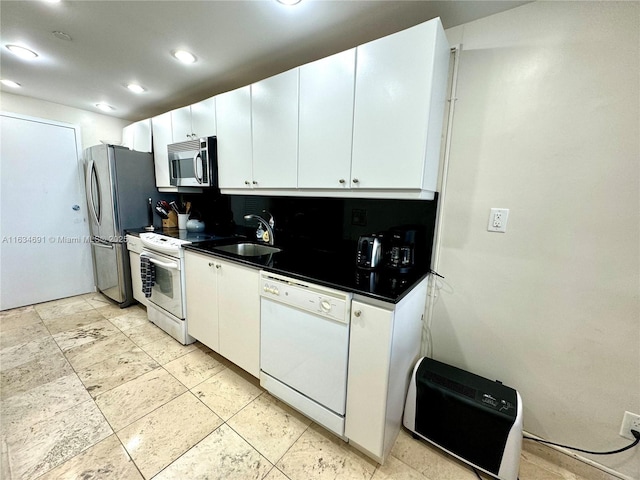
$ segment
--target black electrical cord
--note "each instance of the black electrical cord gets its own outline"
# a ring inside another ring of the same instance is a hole
[[[640,443],[640,432],[632,429],[631,432],[635,438],[634,442],[627,446],[616,450],[603,452],[598,452],[586,450],[581,449],[548,441],[527,436],[523,436],[524,439],[530,440],[545,444],[557,446],[584,453],[596,455],[610,455],[620,453],[630,449],[636,446]]]
[[[622,448],[616,450],[604,452],[598,452],[581,449],[536,438],[527,436],[523,436],[524,439],[530,440],[545,444],[557,446],[580,452],[589,454],[600,455],[610,455],[620,453],[628,450],[636,446],[640,443],[640,433],[632,428],[631,432],[635,439],[633,443]],[[472,466],[472,469],[476,476],[478,480],[483,480],[476,468]]]

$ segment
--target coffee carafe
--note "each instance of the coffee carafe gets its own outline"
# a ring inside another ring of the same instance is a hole
[[[413,228],[403,227],[398,227],[389,230],[387,234],[386,262],[385,264],[387,268],[398,273],[406,273],[412,270],[416,263],[415,255],[416,251],[417,230]]]

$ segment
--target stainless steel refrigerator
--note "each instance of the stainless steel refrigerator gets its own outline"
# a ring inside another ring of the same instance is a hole
[[[148,199],[157,197],[153,157],[151,153],[133,151],[124,147],[109,145],[97,145],[84,150],[85,177],[95,283],[98,290],[116,302],[122,307],[128,306],[133,300],[131,282],[130,262],[126,245],[125,229],[138,229],[148,225]]]

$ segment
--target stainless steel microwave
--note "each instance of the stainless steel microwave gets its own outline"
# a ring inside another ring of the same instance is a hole
[[[170,144],[168,146],[168,156],[170,180],[171,185],[181,187],[208,187],[217,186],[218,181],[217,176],[217,143],[215,135],[192,140]]]

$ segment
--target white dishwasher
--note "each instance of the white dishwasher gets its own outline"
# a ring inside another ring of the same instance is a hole
[[[343,437],[344,431],[350,322],[351,294],[266,272],[261,272],[261,323],[260,382],[265,389],[329,430]]]

